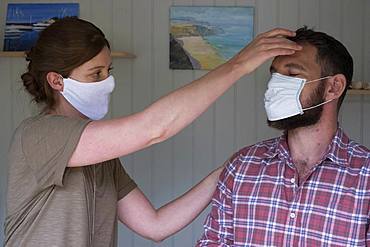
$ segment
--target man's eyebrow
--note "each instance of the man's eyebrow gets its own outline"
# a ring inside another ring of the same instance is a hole
[[[293,63],[288,63],[290,64],[286,64],[285,67],[290,68],[297,69],[303,71],[307,71],[304,66],[303,66],[299,64]]]
[[[293,63],[288,63],[290,64],[286,64],[284,67],[291,69],[297,69],[303,71],[307,71],[304,66],[303,66],[299,64]],[[272,65],[270,67],[270,72],[271,74],[277,72],[276,68]]]

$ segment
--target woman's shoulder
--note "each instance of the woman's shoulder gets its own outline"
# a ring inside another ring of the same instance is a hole
[[[89,121],[85,119],[69,117],[60,115],[48,114],[38,114],[40,115],[33,116],[26,119],[21,122],[16,131],[20,131],[25,134],[27,133],[31,134],[36,132],[39,134],[43,132],[47,132],[62,131],[86,124]]]
[[[56,124],[63,124],[71,122],[75,123],[76,122],[85,122],[88,120],[79,118],[53,114],[46,114],[42,113],[28,118],[24,120],[23,121],[20,125],[32,126],[36,126],[41,125],[53,123]]]
[[[18,137],[22,136],[23,133],[25,129],[29,128],[29,126],[33,126],[32,125],[36,120],[42,116],[38,115],[36,116],[32,116],[22,120],[15,129],[13,133],[13,142],[15,138]]]
[[[40,115],[33,116],[23,120],[18,126],[15,131],[13,135],[12,142],[19,142],[23,145],[29,145],[40,144],[46,142],[50,144],[49,142],[55,143],[67,141],[72,134],[80,135],[81,131],[84,127],[89,121],[84,119],[67,117],[66,116],[46,114],[38,114]]]

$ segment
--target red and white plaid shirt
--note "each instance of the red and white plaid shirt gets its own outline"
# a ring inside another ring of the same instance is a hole
[[[337,132],[322,161],[312,168],[310,176],[303,184],[297,185],[298,176],[289,153],[285,136],[265,141],[243,149],[232,156],[227,166],[222,173],[212,203],[212,209],[205,222],[204,233],[196,246],[352,246],[370,246],[370,150],[352,141],[338,128]]]

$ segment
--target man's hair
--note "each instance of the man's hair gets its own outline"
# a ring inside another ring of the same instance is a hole
[[[322,32],[318,32],[308,28],[305,26],[296,30],[296,36],[289,39],[300,44],[309,44],[317,48],[317,62],[321,67],[321,77],[323,77],[338,74],[343,74],[346,79],[346,86],[344,92],[340,97],[337,105],[338,112],[346,94],[348,88],[352,80],[353,72],[353,60],[350,54],[343,44],[334,38]]]

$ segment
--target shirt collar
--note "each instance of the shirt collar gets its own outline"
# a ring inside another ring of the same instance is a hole
[[[343,131],[341,127],[338,127],[336,133],[328,147],[326,153],[323,157],[322,161],[329,160],[338,165],[346,167],[348,163],[348,145],[350,141],[348,137]],[[278,156],[281,158],[288,160],[290,159],[290,154],[287,142],[287,134],[285,131],[284,134],[278,138],[275,139],[275,141],[269,150],[265,153],[265,157],[270,159]]]
[[[344,167],[348,165],[348,148],[350,140],[346,134],[344,132],[341,127],[338,127],[338,128],[335,135],[332,140],[331,144],[328,146],[328,150],[326,155],[325,158],[330,160],[334,163]]]
[[[287,159],[290,156],[287,141],[287,135],[285,131],[284,134],[278,138],[275,139],[275,141],[268,151],[265,153],[265,157],[270,159],[275,157],[279,155],[280,156]]]

